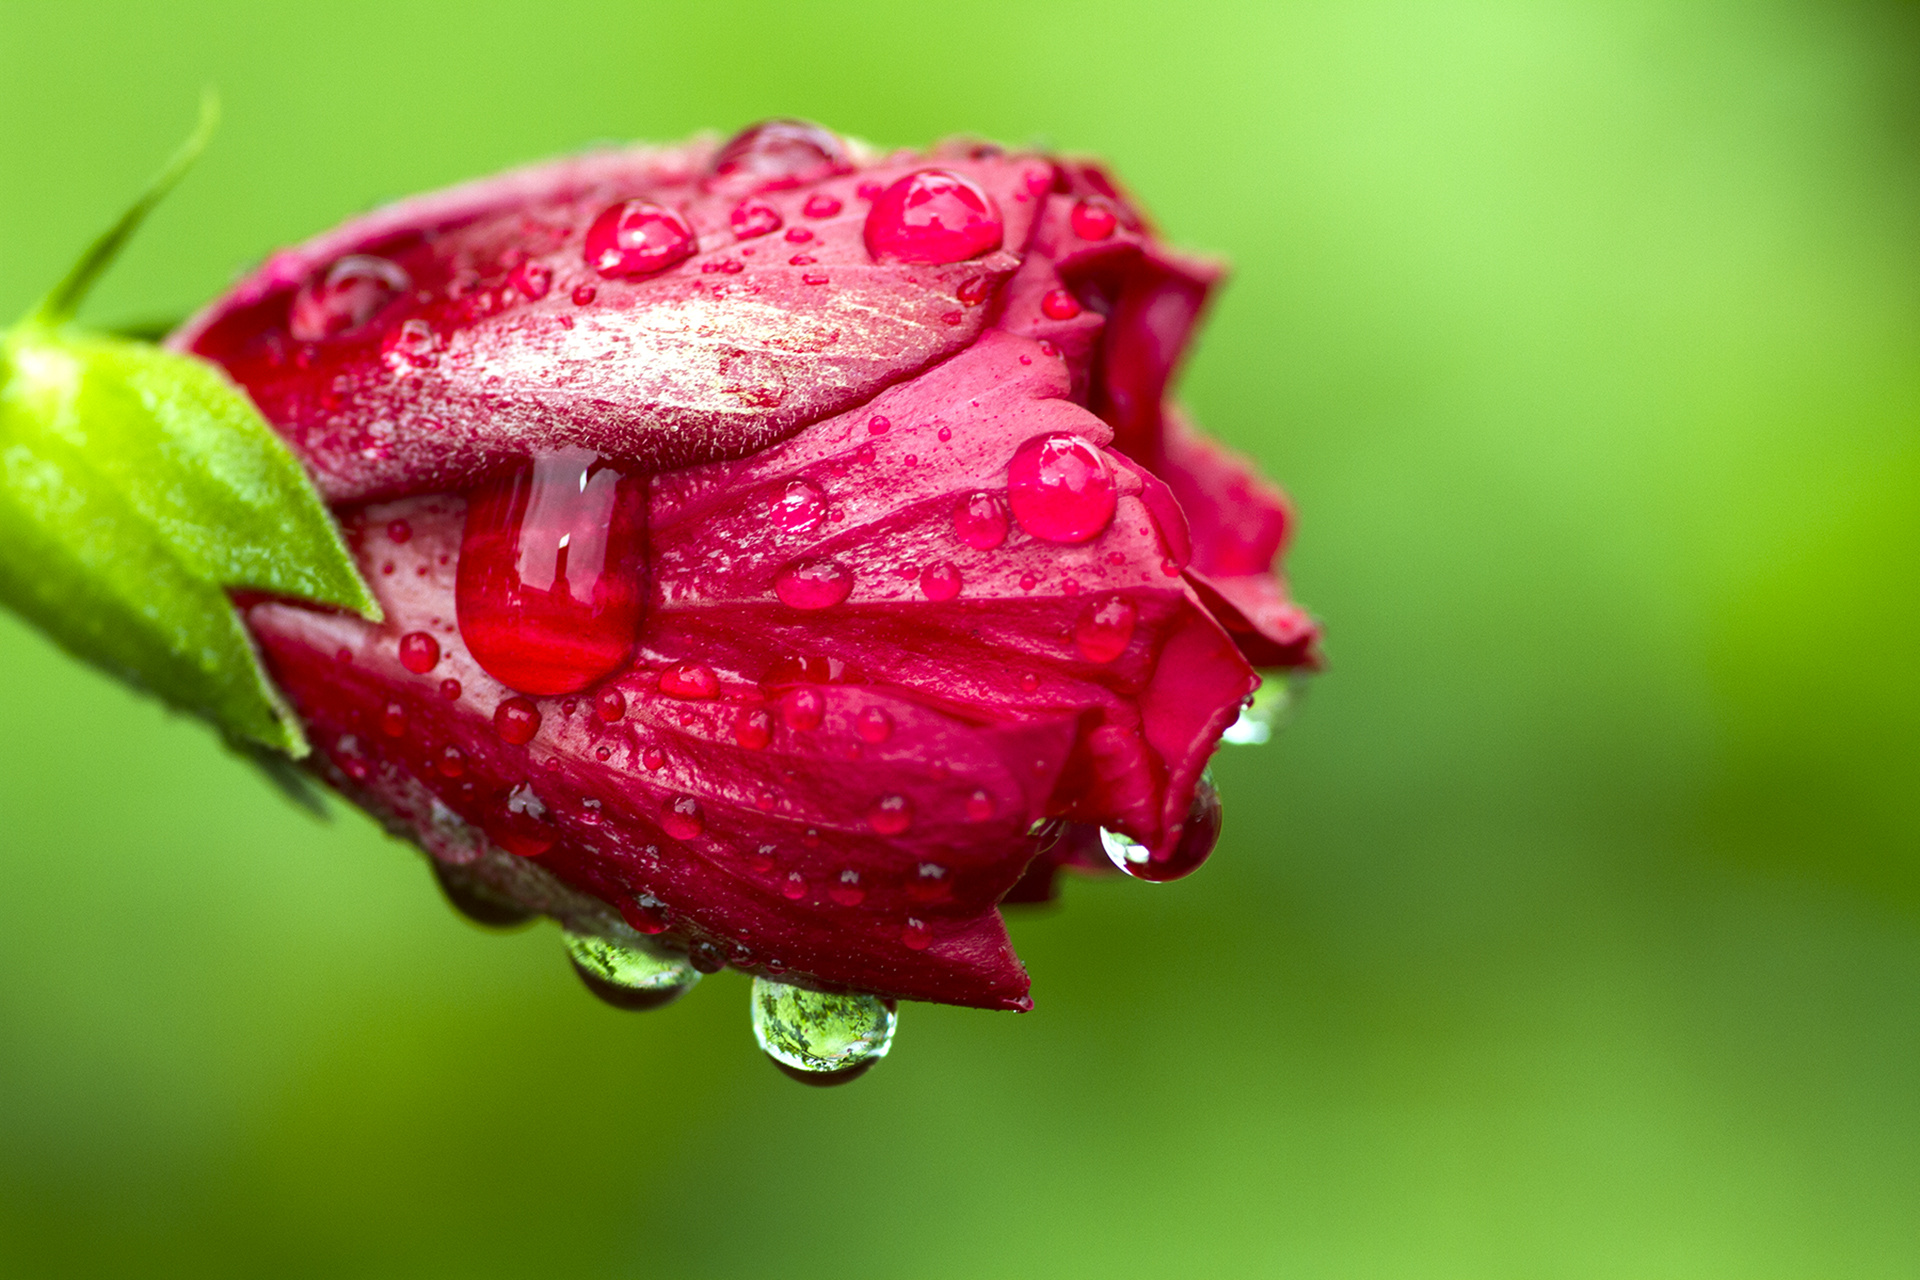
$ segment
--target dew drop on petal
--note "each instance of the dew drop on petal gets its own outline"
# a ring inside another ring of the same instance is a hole
[[[802,872],[796,870],[791,872],[780,881],[780,888],[782,895],[788,899],[797,901],[805,895],[807,888],[805,878]]]
[[[465,773],[465,754],[456,746],[449,745],[435,758],[435,768],[440,775],[449,779],[457,779]]]
[[[701,663],[690,661],[680,661],[666,668],[659,677],[659,688],[662,693],[677,699],[691,701],[710,700],[718,696],[720,689],[719,679],[712,669]]]
[[[901,933],[901,941],[909,950],[922,951],[931,945],[932,937],[931,931],[925,922],[917,918],[909,917]]]
[[[1137,620],[1137,606],[1129,597],[1114,595],[1090,603],[1080,614],[1074,629],[1074,640],[1079,652],[1091,663],[1110,663],[1125,652],[1133,637]]]
[[[942,602],[952,599],[958,595],[963,585],[960,571],[948,561],[940,561],[925,567],[919,574],[919,583],[922,593],[929,601]]]
[[[987,821],[994,816],[995,808],[992,796],[984,790],[976,790],[966,800],[966,813],[969,820],[977,822]]]
[[[767,204],[755,201],[747,201],[736,207],[730,215],[731,228],[738,241],[760,237],[780,229],[784,222],[779,212]]]
[[[842,871],[829,885],[827,892],[829,899],[840,906],[848,907],[857,906],[865,899],[866,893],[857,870],[849,868]]]
[[[601,690],[595,697],[594,708],[596,716],[602,721],[608,723],[616,723],[623,719],[626,711],[626,699],[622,689],[609,687]]]
[[[751,989],[751,1019],[756,1041],[773,1062],[789,1075],[812,1084],[841,1084],[858,1077],[888,1054],[898,1024],[895,1001],[874,995],[821,993],[756,976]]]
[[[609,206],[596,217],[585,235],[583,250],[586,263],[595,273],[608,278],[633,278],[655,274],[691,257],[697,246],[697,234],[683,216],[673,209],[646,200],[630,199]]]
[[[705,831],[703,810],[697,799],[685,794],[672,797],[661,807],[661,826],[669,835],[678,840],[690,840],[699,837]]]
[[[1101,450],[1079,436],[1058,432],[1032,438],[1017,450],[1009,466],[1008,496],[1015,521],[1031,536],[1055,543],[1079,545],[1103,533],[1115,514],[1117,491],[1110,464]]]
[[[458,700],[462,693],[462,686],[460,681],[449,678],[441,681],[439,685],[439,693],[442,699],[450,702]]]
[[[757,190],[784,189],[851,171],[852,165],[844,144],[835,134],[810,122],[788,119],[773,119],[755,124],[735,135],[716,152],[711,169],[716,180]]]
[[[864,741],[871,744],[877,744],[887,741],[892,735],[895,726],[891,716],[883,707],[869,706],[861,711],[855,721],[856,734]]]
[[[867,816],[869,826],[877,833],[884,836],[900,835],[911,826],[913,819],[913,809],[911,803],[905,796],[894,794],[880,797],[869,810]]]
[[[805,533],[818,526],[825,517],[827,506],[825,496],[818,486],[804,479],[796,479],[789,482],[774,499],[771,508],[771,518],[775,526],[789,533]]]
[[[664,766],[666,759],[664,751],[656,747],[647,747],[642,752],[642,764],[648,771],[657,771]]]
[[[823,722],[825,706],[823,696],[812,688],[798,688],[789,692],[781,703],[784,721],[792,729],[803,732],[815,729]]]
[[[834,560],[827,558],[814,558],[794,562],[779,570],[775,578],[775,591],[782,602],[795,609],[816,610],[831,607],[845,600],[852,591],[854,580],[852,572]]]
[[[388,539],[396,545],[402,545],[410,541],[412,534],[411,524],[406,519],[397,519],[392,521],[387,525],[386,532]]]
[[[504,741],[513,745],[524,745],[537,734],[542,718],[540,711],[530,699],[516,696],[505,699],[496,708],[493,718],[496,733]]]
[[[1045,316],[1056,321],[1072,320],[1081,314],[1082,308],[1076,297],[1066,288],[1055,288],[1047,292],[1042,299],[1041,308]]]
[[[414,631],[401,636],[398,647],[399,661],[405,669],[415,674],[425,674],[438,664],[440,657],[440,648],[436,638],[424,631]]]
[[[1070,224],[1076,236],[1084,240],[1095,241],[1106,239],[1112,235],[1117,223],[1117,216],[1113,209],[1104,202],[1097,199],[1080,200],[1073,206],[1069,218]]]
[[[579,691],[624,665],[631,652],[645,606],[646,480],[603,463],[589,450],[567,450],[522,463],[480,485],[469,497],[456,580],[457,620],[469,654],[490,674],[518,692],[545,695]]]
[[[809,197],[803,207],[803,214],[807,217],[817,219],[829,218],[838,214],[843,206],[840,200],[829,194],[822,192]]]
[[[295,295],[289,308],[288,329],[294,338],[303,342],[314,342],[344,336],[364,326],[391,303],[412,288],[408,274],[397,264],[377,256],[354,254],[337,259],[320,279],[306,283]]]
[[[957,262],[979,256],[1002,246],[1003,219],[990,194],[968,178],[943,169],[922,169],[898,179],[876,198],[865,221],[864,238],[869,254],[877,261],[938,264]]]
[[[623,945],[595,936],[568,931],[563,933],[570,962],[584,983],[597,997],[618,1008],[636,1011],[658,1008],[680,997],[698,982],[701,975],[687,957],[648,945]]]
[[[763,750],[771,741],[771,718],[766,710],[759,708],[743,708],[734,716],[733,735],[737,744],[746,750]]]
[[[992,550],[1003,544],[1009,532],[1011,523],[1006,502],[1000,495],[982,491],[965,496],[956,504],[952,518],[955,535],[965,544],[978,550]]]

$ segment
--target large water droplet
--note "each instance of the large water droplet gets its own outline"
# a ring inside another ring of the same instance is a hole
[[[412,287],[407,273],[397,264],[378,256],[350,254],[334,262],[320,280],[307,282],[296,294],[290,306],[288,328],[294,338],[309,342],[342,336],[360,327]]]
[[[1114,595],[1093,602],[1084,609],[1076,622],[1074,636],[1076,647],[1089,662],[1109,663],[1125,652],[1135,631],[1138,611],[1134,602],[1126,596]]]
[[[1074,233],[1081,239],[1092,241],[1104,240],[1113,234],[1117,221],[1117,215],[1111,207],[1103,201],[1096,198],[1077,202],[1071,210],[1069,220]]]
[[[813,123],[791,119],[774,119],[752,125],[729,140],[715,155],[712,170],[717,185],[754,190],[784,189],[852,170],[845,146],[835,134]]]
[[[790,728],[803,732],[815,729],[822,723],[825,709],[824,697],[816,691],[805,687],[790,691],[782,702],[783,717]]]
[[[1193,802],[1174,847],[1161,856],[1152,856],[1149,849],[1121,833],[1102,828],[1099,833],[1103,849],[1116,867],[1137,878],[1155,882],[1174,880],[1189,874],[1205,862],[1217,842],[1223,820],[1222,805],[1209,777],[1204,775],[1196,784]]]
[[[975,492],[961,499],[956,505],[952,518],[955,534],[963,543],[980,550],[992,550],[1003,544],[1010,530],[1011,522],[1006,503],[1000,495],[987,492]]]
[[[789,482],[773,501],[771,511],[772,522],[779,528],[789,533],[803,533],[817,527],[825,517],[827,506],[824,494],[815,484],[803,479],[796,479]]]
[[[944,169],[923,169],[900,178],[880,194],[869,211],[864,228],[865,247],[876,261],[940,264],[966,260],[999,248],[1003,237],[1002,216],[990,194],[968,178]]]
[[[1117,494],[1111,468],[1102,451],[1081,437],[1061,432],[1034,437],[1019,448],[1009,466],[1008,495],[1014,518],[1027,533],[1044,540],[1064,544],[1085,543],[1104,531],[1116,511]]]
[[[437,883],[451,906],[464,917],[481,926],[498,929],[514,928],[533,920],[535,913],[501,895],[462,868],[450,866],[430,857],[429,863]]]
[[[456,581],[457,622],[470,654],[484,669],[511,688],[536,695],[580,691],[624,665],[631,651],[644,609],[646,552],[645,482],[601,462],[588,450],[568,450],[523,463],[470,494]]]
[[[660,204],[634,199],[613,204],[599,214],[586,232],[583,250],[587,265],[601,276],[611,278],[633,278],[657,273],[690,257],[697,247],[697,234],[681,214]]]
[[[524,745],[536,735],[541,724],[542,716],[536,705],[529,699],[515,696],[505,699],[496,707],[493,718],[494,729],[500,738],[512,745]]]
[[[710,700],[718,696],[720,689],[719,678],[712,669],[701,663],[690,661],[681,661],[671,665],[663,671],[659,679],[659,686],[662,693],[677,699],[692,701]]]
[[[643,945],[621,945],[600,937],[568,931],[563,931],[567,950],[572,966],[590,991],[609,1004],[625,1010],[650,1010],[671,1003],[697,984],[701,976],[686,956]]]
[[[854,581],[852,572],[836,561],[826,558],[813,558],[792,563],[779,570],[775,579],[775,591],[782,602],[793,608],[804,610],[818,610],[836,605],[846,599],[851,592]]]
[[[755,1038],[774,1064],[794,1078],[810,1084],[829,1085],[845,1083],[864,1073],[888,1054],[897,1024],[896,1002],[879,996],[818,993],[757,976],[752,985],[751,1014]]]

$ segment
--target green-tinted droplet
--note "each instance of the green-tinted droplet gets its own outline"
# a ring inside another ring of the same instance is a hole
[[[755,977],[751,999],[752,1025],[759,1045],[786,1073],[810,1083],[841,1083],[861,1074],[888,1054],[897,1021],[895,1001],[876,996],[825,994]]]
[[[684,955],[655,949],[649,946],[619,944],[602,937],[565,931],[567,950],[575,970],[593,993],[614,1006],[632,1010],[655,1009],[680,997],[700,980],[701,975]]]
[[[1292,707],[1292,691],[1287,677],[1270,673],[1263,677],[1263,682],[1242,708],[1239,717],[1222,735],[1222,742],[1237,745],[1258,745],[1266,743],[1285,720]]]

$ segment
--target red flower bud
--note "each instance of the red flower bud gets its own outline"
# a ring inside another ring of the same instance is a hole
[[[1029,986],[996,910],[1002,898],[1043,895],[1056,867],[1114,862],[1149,879],[1185,874],[1205,857],[1219,828],[1219,805],[1201,772],[1265,667],[1313,665],[1315,629],[1272,572],[1289,527],[1285,501],[1245,463],[1198,435],[1165,405],[1166,385],[1220,271],[1164,247],[1098,167],[976,147],[879,158],[811,125],[774,121],[724,145],[587,154],[409,201],[279,254],[174,339],[237,378],[316,477],[387,612],[382,625],[284,600],[252,603],[245,614],[276,678],[307,723],[329,781],[428,849],[449,889],[493,913],[548,912],[580,934],[650,934],[686,963],[646,974],[656,1004],[723,963],[825,992],[871,993],[890,1036],[894,997],[1023,1009]],[[604,985],[614,962],[575,948],[583,973]]]

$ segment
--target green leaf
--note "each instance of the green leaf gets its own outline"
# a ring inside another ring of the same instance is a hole
[[[299,758],[308,750],[297,720],[274,689],[226,594],[227,587],[296,596],[378,618],[379,610],[304,472],[240,389],[209,364],[143,344],[28,320],[0,338],[0,598],[76,655],[216,725],[232,740],[266,746]]]

